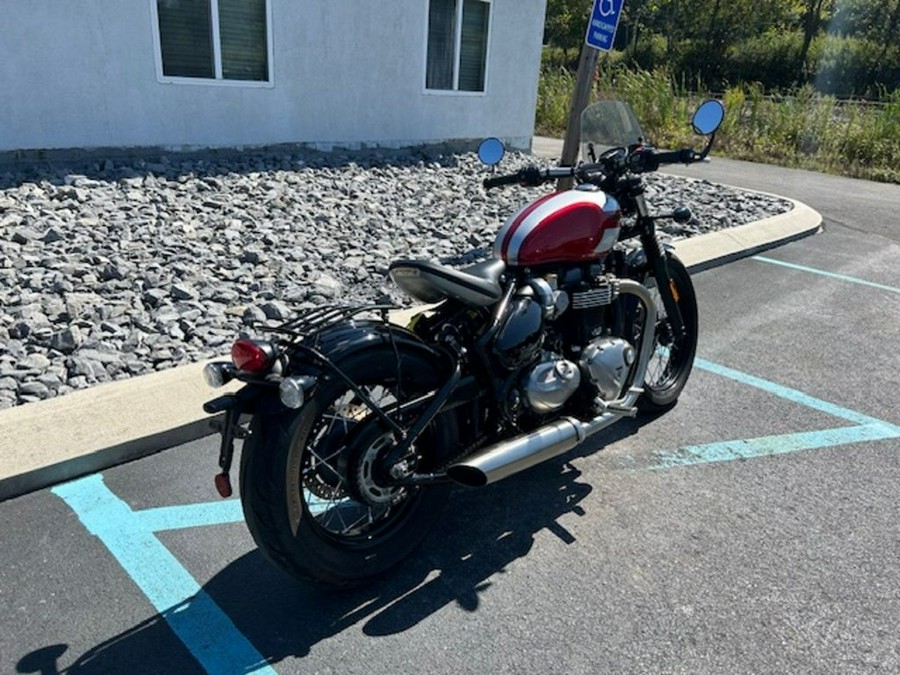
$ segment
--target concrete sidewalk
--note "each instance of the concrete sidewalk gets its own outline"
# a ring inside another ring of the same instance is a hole
[[[201,372],[204,364],[198,363],[113,383],[103,384],[60,397],[0,411],[0,501],[166,449],[211,433],[202,403],[224,392],[205,387]],[[692,272],[706,269],[761,251],[816,232],[821,224],[821,216],[806,205],[795,201],[793,211],[754,223],[677,242],[674,250]],[[535,138],[534,153],[545,157],[560,156],[561,140]],[[392,318],[403,325],[415,310],[405,310]],[[236,388],[239,383],[231,383],[230,390]]]

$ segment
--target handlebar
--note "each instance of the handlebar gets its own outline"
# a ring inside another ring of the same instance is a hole
[[[599,178],[621,175],[627,171],[642,173],[657,170],[661,164],[683,163],[688,164],[701,161],[705,155],[688,148],[667,152],[661,152],[647,146],[639,146],[628,151],[624,148],[608,153],[597,162],[570,167],[551,167],[542,169],[532,165],[513,173],[484,179],[483,184],[486,189],[515,184],[527,187],[534,187],[550,180],[575,176],[582,180],[594,182]]]
[[[483,184],[486,189],[513,184],[531,187],[537,186],[548,180],[573,176],[580,167],[551,167],[542,169],[533,165],[524,168],[515,173],[484,179]]]
[[[656,159],[659,164],[669,164],[680,163],[689,164],[700,160],[698,153],[690,149],[684,149],[670,152],[656,152]]]
[[[488,178],[484,179],[483,186],[487,189],[514,184],[518,184],[520,180],[518,172],[518,173]]]

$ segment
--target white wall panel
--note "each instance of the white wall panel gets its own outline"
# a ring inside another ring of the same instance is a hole
[[[545,0],[493,0],[487,82],[485,94],[426,93],[424,87],[427,0],[396,0],[374,3],[351,0],[271,0],[274,56],[272,87],[159,82],[151,0],[30,0],[5,3],[0,56],[0,150],[159,146],[171,148],[254,146],[284,143],[402,145],[495,135],[524,142],[532,135]]]

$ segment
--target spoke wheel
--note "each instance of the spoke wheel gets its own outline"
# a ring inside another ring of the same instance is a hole
[[[344,381],[335,378],[320,382],[310,401],[299,411],[253,418],[241,462],[241,495],[248,526],[259,548],[269,559],[296,578],[339,586],[353,586],[381,573],[403,560],[423,539],[439,516],[450,486],[404,487],[389,484],[385,457],[395,445],[394,431]],[[444,380],[432,361],[416,353],[401,355],[399,370],[394,351],[364,352],[341,363],[341,368],[397,425],[407,430],[414,422],[421,407],[400,407],[438,388]],[[456,449],[456,423],[452,415],[439,415],[416,441],[407,460],[409,468],[422,472],[438,471]]]
[[[655,346],[646,370],[643,387],[644,391],[638,402],[638,408],[648,412],[659,412],[672,407],[677,401],[690,375],[696,353],[698,330],[698,313],[695,293],[690,276],[683,264],[675,256],[669,256],[667,263],[669,274],[677,295],[677,302],[685,329],[684,337],[676,338],[668,319],[663,301],[652,277],[649,279],[648,288],[657,307],[658,315],[653,337]],[[633,332],[636,345],[641,339],[640,329],[643,319],[643,307],[637,302]]]
[[[348,389],[338,395],[318,418],[303,447],[293,449],[301,454],[300,488],[306,511],[323,534],[345,545],[377,545],[379,538],[402,520],[403,513],[415,496],[414,491],[385,485],[381,462],[394,443],[393,435],[352,390]],[[382,385],[362,387],[370,401],[387,410],[398,403],[394,392]]]

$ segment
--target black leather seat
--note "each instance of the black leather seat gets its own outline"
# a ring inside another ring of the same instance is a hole
[[[461,270],[422,260],[399,260],[390,265],[389,276],[404,292],[421,301],[428,303],[437,302],[450,297],[478,306],[488,306],[500,300],[502,296],[501,277],[506,267],[502,259],[490,259]]]

